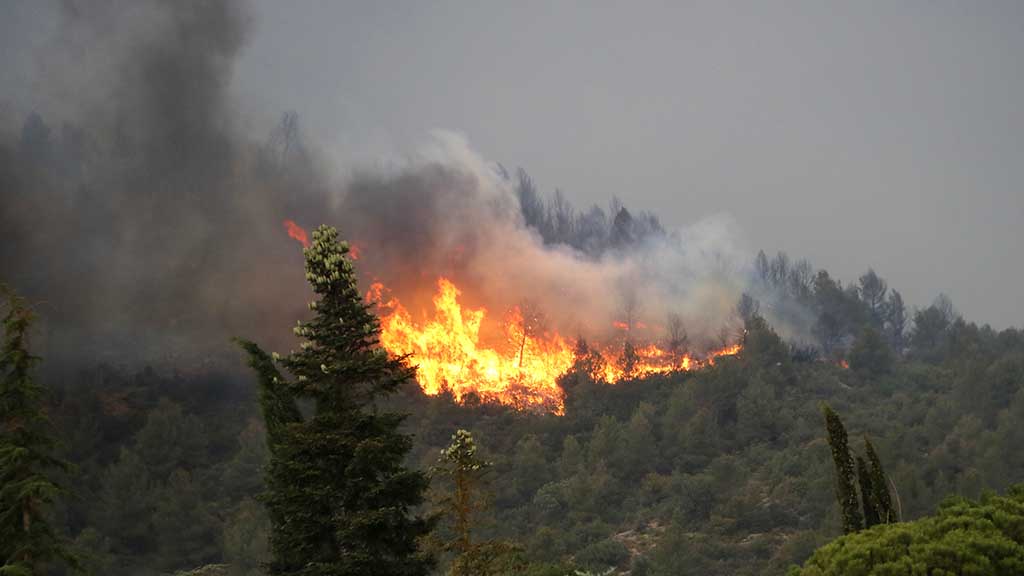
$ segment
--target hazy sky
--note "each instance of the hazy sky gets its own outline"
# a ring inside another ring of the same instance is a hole
[[[483,156],[511,167],[524,166],[546,192],[560,187],[579,208],[617,195],[632,207],[654,211],[667,225],[685,225],[710,214],[727,213],[735,219],[749,249],[783,250],[851,281],[871,265],[913,305],[925,305],[942,290],[969,319],[1002,327],[1024,325],[1024,259],[1020,254],[1024,203],[1024,2],[567,2],[332,2],[257,0],[251,8],[253,23],[232,84],[241,110],[261,135],[283,110],[298,110],[306,135],[326,146],[342,171],[352,162],[410,149],[437,128],[462,132]],[[6,102],[17,101],[46,73],[16,51],[42,44],[53,27],[26,2],[12,2],[0,44],[0,78]]]
[[[655,211],[666,224],[685,224],[711,213],[727,212],[737,220],[749,246],[805,258],[849,281],[871,265],[913,304],[922,306],[943,290],[968,318],[1000,327],[1024,325],[1022,225],[1024,218],[1024,3],[1018,2],[478,2],[263,2],[256,3],[254,32],[237,70],[237,86],[254,110],[297,109],[308,134],[330,145],[340,157],[362,156],[407,146],[435,127],[462,131],[485,157],[527,169],[545,190],[560,188],[579,206],[619,196],[630,205]]]

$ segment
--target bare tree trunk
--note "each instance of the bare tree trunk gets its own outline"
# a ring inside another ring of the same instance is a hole
[[[523,334],[520,351],[519,358],[519,368],[522,368],[523,360],[524,359],[525,343],[527,339],[526,326],[524,321],[523,330]]]

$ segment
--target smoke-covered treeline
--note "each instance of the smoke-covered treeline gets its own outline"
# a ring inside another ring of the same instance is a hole
[[[871,268],[854,282],[845,285],[823,269],[817,269],[806,259],[795,260],[782,251],[771,258],[761,251],[749,261],[739,261],[734,284],[744,290],[735,303],[735,314],[744,321],[761,314],[789,342],[794,354],[806,357],[836,358],[845,355],[864,330],[876,331],[897,354],[910,353],[911,339],[917,345],[913,350],[933,349],[944,345],[944,335],[957,323],[963,324],[948,298],[940,294],[932,304],[922,309],[908,310],[900,292],[892,287]],[[613,199],[607,212],[596,205],[585,211],[577,211],[558,189],[547,198],[524,169],[519,169],[515,178],[515,190],[524,223],[539,234],[547,246],[568,246],[591,259],[599,260],[607,255],[626,259],[652,246],[678,240],[679,231],[667,231],[653,214],[642,212],[635,218],[618,199]],[[726,338],[736,336],[727,332],[736,326],[725,324]],[[704,243],[705,246],[722,246],[722,243]],[[670,334],[664,333],[658,336],[667,340]],[[668,316],[659,319],[668,325]],[[935,349],[930,354],[943,354]]]
[[[218,347],[230,334],[288,321],[294,313],[286,296],[302,286],[285,275],[274,281],[275,270],[299,263],[298,255],[279,239],[281,215],[323,214],[326,190],[311,158],[294,147],[295,133],[284,130],[284,137],[254,139],[245,134],[227,93],[233,62],[246,37],[247,17],[240,2],[183,3],[156,1],[64,3],[57,10],[59,41],[32,54],[41,75],[27,119],[7,118],[0,134],[0,224],[6,232],[0,251],[4,278],[44,308],[46,349],[49,355],[98,355],[112,360],[138,357],[159,360]]]
[[[585,333],[604,338],[626,303],[643,303],[635,312],[653,327],[649,338],[661,337],[657,327],[670,312],[684,317],[694,344],[716,340],[723,325],[735,326],[734,303],[743,289],[745,256],[728,219],[708,219],[682,230],[666,231],[650,213],[632,213],[615,199],[607,213],[598,206],[577,214],[560,193],[546,203],[524,170],[513,178],[500,165],[483,160],[460,136],[441,132],[403,162],[387,169],[356,168],[340,182],[301,135],[296,114],[287,114],[271,134],[253,134],[239,116],[229,86],[235,58],[244,45],[249,17],[241,3],[230,1],[196,4],[151,0],[134,3],[64,3],[56,11],[59,33],[31,55],[41,69],[30,102],[21,102],[0,126],[0,223],[8,238],[0,248],[4,280],[46,308],[43,344],[47,355],[147,361],[205,358],[227,349],[227,338],[240,333],[259,335],[277,346],[288,346],[276,336],[298,316],[302,277],[284,272],[300,265],[300,251],[281,231],[286,217],[308,227],[330,222],[364,249],[363,271],[367,279],[382,279],[405,301],[423,301],[441,274],[459,280],[469,302],[498,312],[527,298],[540,304],[566,335]]]
[[[257,335],[278,348],[290,344],[278,336],[301,312],[302,278],[289,272],[301,264],[299,250],[281,231],[285,217],[311,227],[323,222],[336,225],[363,250],[360,268],[366,280],[383,280],[405,303],[426,306],[439,275],[457,280],[469,305],[485,305],[495,313],[526,299],[543,309],[565,336],[614,337],[610,325],[627,317],[646,328],[640,339],[665,340],[681,325],[694,349],[739,338],[743,318],[755,307],[789,342],[827,354],[849,347],[865,324],[882,333],[894,350],[903,350],[910,322],[946,326],[955,319],[945,304],[910,319],[900,296],[872,272],[846,287],[805,261],[750,256],[729,218],[711,217],[682,228],[665,228],[652,213],[632,211],[614,198],[606,208],[576,209],[559,190],[547,197],[523,168],[511,172],[479,156],[460,135],[438,132],[412,154],[389,168],[357,167],[341,180],[302,136],[297,115],[288,112],[270,134],[253,134],[238,116],[229,85],[234,59],[244,45],[249,18],[240,2],[185,4],[155,0],[120,6],[117,2],[60,5],[59,40],[33,55],[46,69],[22,115],[0,115],[0,222],[7,240],[0,245],[3,279],[44,307],[43,345],[47,356],[188,363],[226,351],[228,338],[241,333]]]
[[[560,190],[556,190],[550,199],[546,199],[527,172],[519,167],[516,176],[516,194],[525,224],[538,232],[546,244],[561,244],[569,246],[592,258],[599,258],[610,250],[626,250],[650,238],[664,237],[666,231],[655,215],[645,211],[634,217],[618,198],[612,198],[607,212],[597,204],[584,211],[577,211]],[[503,170],[503,176],[510,177]]]

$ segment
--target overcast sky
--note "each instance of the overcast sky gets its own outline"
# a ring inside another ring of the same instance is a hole
[[[630,206],[653,211],[668,225],[686,225],[713,213],[733,216],[749,248],[804,257],[849,282],[871,265],[913,305],[925,305],[943,291],[969,319],[1002,327],[1024,325],[1024,259],[1019,252],[1024,236],[1024,2],[565,2],[332,2],[257,0],[251,8],[253,25],[233,78],[239,109],[262,135],[284,110],[297,110],[307,135],[327,148],[340,168],[415,147],[433,128],[461,131],[485,158],[526,169],[546,192],[559,187],[579,208],[618,196]],[[51,19],[32,2],[13,2],[0,40],[4,102],[17,102],[45,73],[21,50],[45,43]]]
[[[1018,2],[483,2],[282,2],[263,0],[255,4],[253,34],[237,70],[237,87],[254,111],[298,110],[308,134],[329,145],[340,157],[363,157],[407,146],[435,127],[461,131],[486,158],[526,168],[544,189],[561,188],[575,204],[605,203],[615,194],[632,206],[656,212],[667,225],[683,225],[715,212],[733,215],[751,249],[784,250],[850,281],[871,265],[914,305],[924,305],[943,290],[968,318],[1000,327],[1024,325],[1024,256],[1024,3]]]

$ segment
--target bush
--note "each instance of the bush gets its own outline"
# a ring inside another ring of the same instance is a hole
[[[1024,574],[1024,483],[1011,488],[1007,496],[986,495],[978,502],[957,498],[946,500],[936,515],[911,522],[876,526],[870,529],[843,536],[817,550],[802,568],[792,567],[787,576],[875,576],[903,574],[913,574],[1010,576]]]
[[[610,539],[606,539],[590,545],[581,550],[575,557],[575,563],[584,569],[599,570],[624,567],[630,559],[631,554],[623,543]]]

